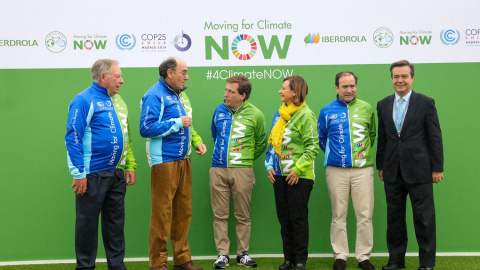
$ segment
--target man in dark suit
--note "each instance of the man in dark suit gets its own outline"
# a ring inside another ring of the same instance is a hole
[[[442,136],[435,104],[433,99],[413,91],[411,87],[414,80],[414,66],[405,60],[392,63],[390,68],[392,83],[396,93],[385,98],[377,103],[378,119],[378,141],[376,161],[379,177],[384,183],[387,205],[387,244],[389,252],[389,262],[381,270],[395,270],[405,268],[405,254],[407,246],[406,207],[406,199],[409,194],[412,206],[415,231],[419,250],[420,270],[433,270],[435,265],[436,247],[436,235],[435,212],[433,190],[433,183],[439,183],[443,178],[443,153]]]

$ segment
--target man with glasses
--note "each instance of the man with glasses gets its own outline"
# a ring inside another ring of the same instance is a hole
[[[187,237],[192,213],[191,199],[192,183],[192,176],[190,159],[191,147],[195,148],[197,154],[202,155],[206,153],[206,147],[199,136],[194,130],[192,124],[192,108],[189,100],[185,92],[185,83],[188,79],[188,71],[186,63],[178,58],[170,57],[161,63],[159,70],[160,80],[148,90],[141,101],[140,135],[147,138],[147,155],[149,164],[151,168],[151,216],[149,240],[149,252],[150,270],[166,270],[168,254],[167,245],[169,234],[171,238],[171,244],[173,251],[173,270],[203,270],[192,263],[189,245]]]
[[[255,176],[252,168],[254,161],[266,150],[266,136],[265,119],[263,113],[253,105],[247,101],[250,95],[252,86],[248,78],[242,75],[236,75],[226,80],[227,84],[225,89],[224,102],[215,109],[211,126],[212,138],[215,144],[210,172],[211,203],[214,216],[213,224],[216,247],[219,255],[213,266],[216,269],[223,269],[229,265],[229,253],[230,241],[228,237],[228,225],[230,196],[233,196],[234,214],[236,218],[237,250],[237,265],[242,265],[248,268],[256,267],[257,263],[250,258],[248,254],[250,239],[251,224],[250,217],[251,194],[255,183]]]

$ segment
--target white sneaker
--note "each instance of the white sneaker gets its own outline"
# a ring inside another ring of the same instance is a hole
[[[216,261],[213,265],[213,268],[216,269],[225,269],[227,265],[228,267],[229,265],[229,256],[227,255],[219,255]]]
[[[248,252],[244,251],[243,251],[241,256],[237,256],[237,265],[241,265],[247,267],[245,268],[250,268],[257,267],[257,263],[249,257]]]

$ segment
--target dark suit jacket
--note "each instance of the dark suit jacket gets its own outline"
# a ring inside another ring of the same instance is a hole
[[[390,183],[394,182],[397,177],[399,168],[405,182],[413,184],[427,183],[432,182],[432,171],[443,172],[443,151],[442,136],[435,104],[433,99],[421,94],[412,91],[408,107],[401,132],[401,136],[398,135],[393,118],[393,106],[395,95],[388,96],[377,103],[378,121],[378,140],[376,160],[377,170],[383,170],[384,182]]]

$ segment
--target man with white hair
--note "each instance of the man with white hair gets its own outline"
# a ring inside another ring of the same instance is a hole
[[[136,165],[131,146],[131,138],[128,125],[128,111],[125,103],[118,93],[121,85],[124,83],[121,70],[117,61],[106,59],[99,59],[92,66],[92,77],[94,81],[91,86],[74,97],[69,107],[67,131],[65,139],[68,155],[68,166],[73,178],[72,188],[76,194],[75,246],[77,262],[76,269],[95,269],[95,261],[97,252],[99,215],[102,215],[102,235],[109,269],[116,270],[125,270],[124,258],[125,254],[124,219],[125,219],[124,202],[127,185],[133,185],[136,180]]]

